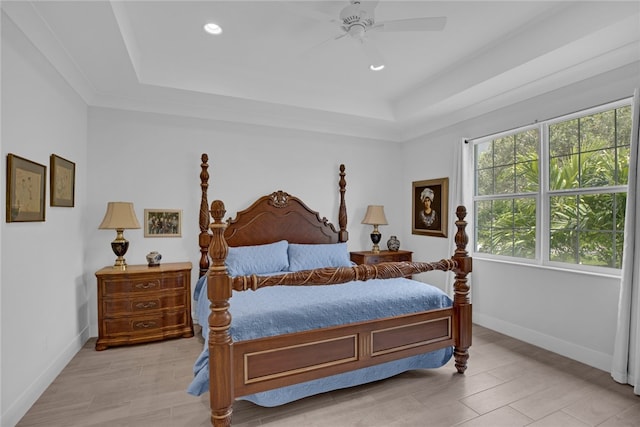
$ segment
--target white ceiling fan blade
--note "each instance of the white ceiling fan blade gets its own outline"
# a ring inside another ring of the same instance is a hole
[[[324,46],[330,43],[343,38],[349,34],[343,33],[324,40],[306,49],[298,54],[302,59],[307,60],[311,59],[316,53],[319,49],[324,48]]]
[[[385,67],[385,63],[384,59],[374,44],[365,39],[360,40],[360,44],[365,54],[369,61],[369,65],[371,69],[379,70]]]
[[[380,22],[373,25],[369,31],[399,32],[406,31],[440,31],[444,29],[447,21],[447,17],[426,17],[424,18],[413,18]]]

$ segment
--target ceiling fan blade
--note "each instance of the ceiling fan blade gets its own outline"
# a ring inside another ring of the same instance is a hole
[[[365,54],[369,61],[369,66],[373,69],[380,69],[385,67],[385,63],[384,59],[374,44],[365,39],[360,40],[360,44]]]
[[[406,31],[439,31],[443,30],[447,22],[447,17],[426,17],[424,18],[413,18],[379,22],[372,26],[369,31],[399,32]]]

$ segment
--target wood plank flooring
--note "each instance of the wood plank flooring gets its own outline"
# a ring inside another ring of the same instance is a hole
[[[320,395],[275,408],[262,408],[241,400],[234,405],[233,426],[318,427],[322,426],[341,427],[458,426],[469,427],[526,426],[549,427],[596,426],[640,426],[640,397],[633,394],[632,387],[615,383],[607,373],[475,325],[467,374],[457,375],[452,363],[440,369],[413,371],[379,382]],[[113,348],[100,352],[94,350],[95,339],[90,340],[21,420],[17,426],[78,427],[90,426],[187,427],[209,426],[208,393],[200,397],[189,396],[185,390],[192,377],[192,364],[202,348],[202,341],[196,337],[128,347]]]

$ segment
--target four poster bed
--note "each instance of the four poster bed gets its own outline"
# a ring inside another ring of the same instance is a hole
[[[408,370],[443,366],[454,356],[456,371],[465,373],[471,342],[471,308],[467,278],[473,263],[466,250],[465,207],[457,207],[456,250],[452,257],[435,262],[405,262],[357,265],[350,262],[346,246],[348,236],[345,199],[346,185],[344,164],[339,167],[339,230],[297,198],[281,191],[257,199],[250,207],[224,222],[225,206],[219,199],[208,205],[208,156],[203,153],[200,173],[202,194],[199,219],[200,277],[194,292],[197,320],[203,328],[206,347],[194,365],[195,378],[187,391],[195,396],[210,390],[211,421],[214,426],[230,426],[234,399],[245,399],[264,406],[275,406],[315,394],[386,378]],[[436,287],[405,277],[430,270],[452,271],[455,275],[453,300]]]

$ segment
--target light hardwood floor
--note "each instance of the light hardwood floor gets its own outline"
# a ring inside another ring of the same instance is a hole
[[[632,387],[615,383],[609,374],[475,325],[467,374],[457,375],[452,364],[439,369],[408,372],[384,381],[316,396],[275,408],[262,408],[240,400],[234,406],[234,426],[320,427],[427,426],[548,426],[552,427],[591,426],[640,426],[640,397],[633,394]],[[193,427],[209,425],[208,393],[198,398],[186,394],[185,389],[191,378],[191,365],[203,347],[200,338],[189,338],[128,347],[113,348],[100,352],[94,351],[95,339],[90,340],[21,420],[18,427],[37,426],[116,426]]]

